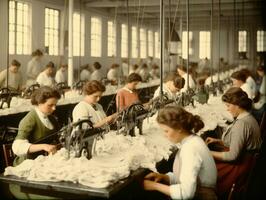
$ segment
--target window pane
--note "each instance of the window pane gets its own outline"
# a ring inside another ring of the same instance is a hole
[[[241,52],[246,52],[247,50],[247,32],[245,31],[239,31],[238,34],[238,51]]]
[[[206,58],[206,56],[209,60],[210,56],[210,45],[211,47],[210,40],[210,31],[200,31],[200,42],[199,46],[200,46],[199,58],[202,59]]]

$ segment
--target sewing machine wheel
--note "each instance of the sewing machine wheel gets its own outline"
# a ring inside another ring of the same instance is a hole
[[[25,89],[25,90],[22,95],[23,98],[30,98],[32,94],[36,89],[40,88],[40,86],[37,82],[37,84],[34,84]]]

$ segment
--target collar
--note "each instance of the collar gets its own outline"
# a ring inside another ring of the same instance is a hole
[[[237,116],[236,120],[237,119],[241,119],[249,115],[250,113],[245,111],[241,113]]]
[[[48,118],[48,115],[45,114],[39,110],[37,106],[36,105],[35,110],[37,114],[40,118],[45,118],[43,119]]]
[[[183,140],[176,144],[177,147],[180,148],[188,141],[193,137],[194,137],[194,134],[192,134],[188,136],[183,139]]]

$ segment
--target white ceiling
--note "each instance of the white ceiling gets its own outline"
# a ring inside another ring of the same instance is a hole
[[[144,23],[153,24],[158,22],[160,14],[160,0],[128,0],[129,8],[127,12],[127,0],[82,0],[86,7],[96,9],[107,12],[120,18],[126,17],[128,12],[131,19],[135,18],[140,20]],[[263,4],[263,0],[220,0],[220,11],[222,20],[230,20],[234,19],[234,16],[240,16],[237,18],[247,18],[251,17],[262,18]],[[212,0],[189,0],[190,21],[201,19],[205,20],[210,18],[211,12],[211,4]],[[175,14],[178,19],[181,16],[186,17],[186,0],[164,0],[165,10],[165,15],[168,19],[170,16],[173,21]],[[213,0],[213,13],[214,17],[219,16],[219,0]]]

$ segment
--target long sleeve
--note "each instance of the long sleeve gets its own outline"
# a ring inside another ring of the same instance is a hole
[[[180,174],[179,181],[175,184],[170,185],[170,195],[172,199],[192,199],[194,196],[196,191],[197,185],[197,179],[201,166],[202,160],[198,154],[192,149],[189,148],[192,146],[187,146],[182,149],[180,155]],[[170,181],[175,181],[174,177],[171,178],[171,174],[166,174],[170,177]]]
[[[238,121],[237,121],[231,129],[230,134],[227,136],[230,137],[230,142],[229,151],[223,153],[223,160],[226,161],[232,161],[236,159],[237,159],[241,152],[244,148],[244,146],[246,143],[245,132],[244,127],[244,123],[240,120]]]

